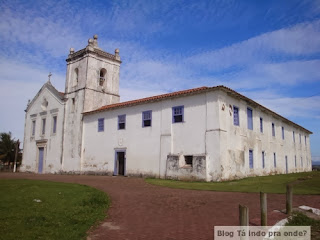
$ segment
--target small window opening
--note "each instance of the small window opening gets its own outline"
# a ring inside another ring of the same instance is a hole
[[[72,106],[71,111],[74,112],[75,108],[75,98],[72,98]]]
[[[77,86],[78,84],[78,68],[75,69],[74,78],[74,82],[73,86]]]
[[[186,155],[184,156],[185,160],[185,165],[190,166],[194,165],[193,164],[193,156],[191,155]]]
[[[99,80],[99,86],[103,86],[103,85],[105,81],[106,73],[107,72],[106,69],[102,68],[100,71]]]

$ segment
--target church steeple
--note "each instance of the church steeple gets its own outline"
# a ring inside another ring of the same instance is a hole
[[[88,45],[84,48],[78,51],[70,48],[69,54],[66,60],[67,64],[67,70],[65,92],[66,105],[65,112],[65,145],[67,146],[64,152],[64,165],[65,169],[75,169],[72,165],[80,163],[82,136],[82,113],[96,109],[109,104],[117,103],[120,101],[119,90],[119,75],[121,60],[120,62],[119,49],[115,49],[115,54],[111,54],[102,50],[98,46],[98,36],[94,34],[93,38],[88,39]]]

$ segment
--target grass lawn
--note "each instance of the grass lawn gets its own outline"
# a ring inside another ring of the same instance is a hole
[[[294,194],[320,194],[320,171],[313,171],[315,172],[310,172],[287,174],[276,175],[270,176],[256,177],[252,177],[239,180],[232,181],[216,182],[190,182],[170,180],[154,179],[146,179],[146,182],[152,184],[166,187],[175,188],[187,189],[200,190],[221,191],[226,192],[259,192],[261,191],[267,193],[286,193],[286,184],[294,182],[293,190]]]
[[[109,199],[105,193],[93,188],[79,184],[59,183],[46,181],[24,180],[4,180],[0,179],[0,239],[6,240],[15,239],[33,240],[36,239],[73,239],[77,240],[86,238],[86,233],[90,227],[106,216],[106,211],[109,205]],[[38,203],[34,200],[42,200]]]

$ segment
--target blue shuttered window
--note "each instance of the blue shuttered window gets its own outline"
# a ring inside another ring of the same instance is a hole
[[[152,111],[150,110],[151,111],[146,111],[142,112],[142,127],[150,127],[152,124]]]
[[[184,106],[175,106],[177,107],[172,107],[172,123],[176,123],[183,122],[184,120]]]
[[[249,165],[250,169],[253,169],[253,150],[249,150]]]
[[[99,118],[98,121],[98,132],[103,132],[104,130],[104,118]]]
[[[119,115],[118,118],[118,130],[125,129],[126,121],[126,115]]]
[[[253,130],[253,115],[252,110],[253,109],[247,108],[247,117],[248,129]]]
[[[234,124],[235,126],[239,126],[239,108],[235,106],[233,107],[234,117]]]
[[[263,118],[260,117],[260,132],[263,133]]]

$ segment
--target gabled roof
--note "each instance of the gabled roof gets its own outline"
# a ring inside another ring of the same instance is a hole
[[[51,83],[50,81],[47,81],[41,88],[36,95],[32,100],[27,106],[26,111],[25,109],[26,113],[32,105],[44,89],[47,89],[55,96],[60,100],[63,101],[64,97],[65,94],[63,92],[59,92]]]
[[[221,86],[207,87],[206,86],[180,91],[158,95],[150,97],[144,98],[113,104],[103,106],[95,110],[82,113],[85,115],[87,115],[105,111],[126,107],[138,105],[154,102],[156,102],[168,99],[186,96],[212,91],[220,90],[225,92],[231,96],[245,101],[253,107],[257,107],[266,112],[282,120],[283,121],[293,125],[311,134],[312,132],[297,124],[284,117],[265,107],[251,99],[227,87],[220,85]]]

